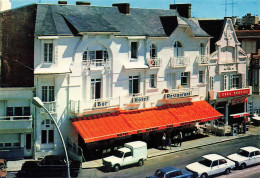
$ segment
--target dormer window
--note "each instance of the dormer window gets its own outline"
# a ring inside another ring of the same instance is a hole
[[[152,44],[150,47],[150,59],[156,59],[157,57],[157,49],[155,44]]]
[[[174,57],[178,57],[183,56],[183,48],[182,44],[178,41],[177,40],[174,44]]]
[[[200,43],[200,50],[199,48],[200,55],[205,55],[205,45],[202,43]]]
[[[53,43],[44,43],[44,62],[51,63],[53,62]]]
[[[138,48],[138,42],[131,42],[131,59],[137,59],[137,58],[138,54],[137,56]]]

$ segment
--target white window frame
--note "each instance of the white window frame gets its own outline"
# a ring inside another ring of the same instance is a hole
[[[54,63],[54,45],[53,41],[52,41],[47,40],[43,42],[43,59],[44,63]],[[50,45],[52,46],[52,50],[50,52]],[[46,52],[46,48],[47,46],[47,50]]]
[[[199,83],[205,83],[205,71],[199,71]]]
[[[100,51],[102,52],[102,58],[99,60],[105,60],[109,59],[108,51],[106,50],[85,50],[83,53],[82,59],[83,61],[92,60],[96,60],[97,58],[97,52]]]
[[[199,48],[199,55],[204,56],[205,54],[205,44],[204,43],[200,43]]]
[[[156,44],[151,44],[150,49],[150,59],[156,59],[157,57],[157,48]]]
[[[53,121],[49,119],[45,119],[47,120],[42,121],[41,126],[41,144],[54,144],[55,142],[55,132],[54,130],[55,126]],[[46,143],[43,143],[43,134],[42,136],[43,131],[46,131],[46,139],[45,137]],[[50,132],[53,132],[53,139],[52,137],[53,142],[50,142]]]
[[[157,86],[157,75],[156,74],[152,74],[150,75],[149,76],[149,88],[156,88]]]
[[[184,48],[183,44],[179,41],[175,41],[173,46],[174,48],[174,57],[179,57],[184,56]]]
[[[140,77],[136,75],[132,76],[129,76],[129,95],[134,95],[140,93]],[[138,80],[138,93],[133,93],[134,89],[134,85],[132,84],[134,84],[134,80]],[[132,88],[130,90],[130,84]],[[130,92],[131,91],[133,92]]]
[[[15,108],[20,107],[20,106],[13,106],[11,107],[7,107],[6,110],[6,115],[8,115],[9,116],[7,109],[8,111],[8,108],[12,108],[12,114],[10,116],[15,116]],[[21,106],[22,109],[22,115],[19,116],[29,116],[32,114],[26,115],[25,114],[25,108],[29,108],[29,113],[30,111],[30,106]]]
[[[190,85],[190,72],[181,72],[181,86],[184,87],[188,88]],[[182,83],[182,78],[187,78],[187,84]]]
[[[91,99],[101,99],[102,97],[103,92],[102,89],[102,78],[92,78],[91,81],[91,97],[90,95]],[[96,83],[100,83],[100,98],[96,98]]]
[[[229,90],[229,84],[228,79],[228,75],[224,75],[223,78],[223,89],[225,90]]]
[[[53,86],[42,86],[42,101],[45,102],[50,102],[55,101],[55,87]]]
[[[139,41],[130,41],[130,59],[133,60],[138,60],[139,44]],[[132,43],[136,43],[136,57],[132,57]]]
[[[167,88],[170,89],[175,89],[176,87],[176,73],[168,73],[167,78]]]

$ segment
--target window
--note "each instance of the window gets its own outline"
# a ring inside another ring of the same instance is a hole
[[[7,116],[30,116],[31,115],[30,112],[30,107],[7,107]],[[22,117],[18,117],[16,118],[14,117],[14,119],[25,119]]]
[[[249,155],[249,157],[253,157],[255,154],[254,153],[256,152],[251,152]]]
[[[205,45],[202,43],[200,43],[200,51],[199,49],[200,55],[205,55]]]
[[[221,159],[220,161],[219,159],[219,165],[224,164],[228,163],[227,162],[225,159]]]
[[[212,76],[210,76],[210,90],[214,90],[214,77]]]
[[[129,76],[129,94],[138,94],[139,92],[139,76]]]
[[[91,99],[100,99],[101,97],[101,79],[91,79]]]
[[[230,75],[230,89],[236,89],[240,87],[240,75]]]
[[[84,51],[83,56],[82,58],[83,62],[90,61],[89,65],[90,64],[96,66],[103,66],[107,59],[109,59],[108,53],[107,50],[93,50],[89,51]]]
[[[150,47],[150,59],[156,59],[157,57],[157,49],[155,45],[156,44],[152,44]]]
[[[127,154],[126,152],[124,157],[128,157],[132,156],[131,152],[127,152]]]
[[[50,64],[53,60],[53,44],[51,43],[44,43],[44,62],[50,62]]]
[[[55,101],[54,94],[54,86],[42,86],[42,101],[44,102],[48,102]]]
[[[260,155],[260,151],[255,151],[255,156],[256,156]]]
[[[88,59],[88,52],[86,51],[84,51],[82,60],[85,61]]]
[[[157,75],[153,74],[149,76],[149,88],[156,88],[156,76]]]
[[[42,129],[41,132],[41,143],[44,144],[54,143],[54,122],[50,120],[45,120],[42,122],[41,129]]]
[[[224,90],[228,90],[228,76],[226,75],[224,75]]]
[[[138,43],[136,42],[131,42],[131,58],[133,59],[137,59],[138,45]]]
[[[204,71],[199,71],[199,83],[204,83],[204,79],[205,73]]]
[[[189,72],[182,72],[181,75],[181,86],[188,87],[189,87]]]
[[[218,160],[214,161],[213,160],[212,167],[217,166],[218,166]]]
[[[178,57],[183,56],[183,49],[182,44],[178,41],[177,40],[174,44],[174,57]]]

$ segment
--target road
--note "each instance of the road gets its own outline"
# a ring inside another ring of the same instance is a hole
[[[96,177],[109,178],[113,177],[114,178],[143,178],[154,173],[157,168],[168,166],[175,166],[179,168],[184,168],[188,164],[196,161],[201,156],[205,154],[216,153],[221,155],[226,156],[237,151],[239,147],[249,146],[247,145],[255,146],[260,148],[260,136],[252,136],[249,137],[233,140],[226,142],[221,143],[207,146],[193,149],[181,152],[171,154],[163,156],[153,158],[146,161],[145,162],[144,166],[140,167],[134,166],[128,167],[123,169],[118,172],[110,172],[106,171],[103,167],[96,169],[85,169],[80,173],[79,177],[81,178],[85,177],[96,178]],[[237,174],[243,174],[243,177],[249,177],[256,178],[254,177],[260,178],[260,169],[255,169],[255,165],[254,167],[248,168],[244,170],[237,170],[233,171],[230,175]],[[237,176],[240,177],[242,176]]]
[[[102,167],[95,169],[83,169],[81,173],[80,173],[78,177],[83,178],[131,178],[143,178],[150,175],[154,174],[155,170],[162,167],[169,166],[175,166],[179,168],[184,168],[188,164],[197,161],[199,157],[206,154],[215,153],[220,154],[226,156],[237,151],[238,148],[251,145],[260,148],[260,136],[260,135],[243,138],[237,139],[225,142],[192,149],[185,151],[170,154],[149,159],[145,162],[144,166],[140,167],[134,166],[127,167],[122,169],[118,172],[110,172],[106,170]],[[233,170],[230,175],[220,176],[221,177],[231,177],[236,178],[240,177],[255,178],[260,178],[260,164],[243,170]],[[14,173],[9,173],[8,178],[14,177]]]

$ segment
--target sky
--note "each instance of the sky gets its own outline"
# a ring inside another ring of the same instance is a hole
[[[112,6],[113,3],[130,3],[130,7],[138,8],[165,9],[169,9],[169,4],[173,4],[192,3],[191,12],[191,16],[201,18],[223,18],[225,15],[229,17],[233,16],[237,16],[241,18],[243,16],[249,13],[260,16],[260,0],[123,0],[125,1],[119,0],[67,0],[68,4],[76,5],[75,4],[76,1],[86,1],[91,2],[91,5],[98,6]],[[26,5],[34,3],[40,3],[57,4],[58,0],[11,0],[12,8],[17,8]],[[225,2],[227,2],[226,9],[227,9],[225,12]],[[233,8],[231,7],[233,2]]]

